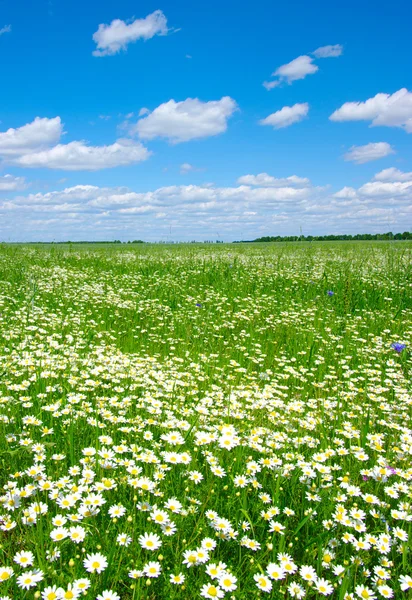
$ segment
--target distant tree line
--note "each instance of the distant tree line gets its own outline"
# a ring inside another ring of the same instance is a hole
[[[245,241],[237,241],[233,243],[269,242],[276,242],[323,241],[346,241],[369,240],[412,240],[412,232],[406,232],[393,234],[393,232],[372,234],[360,234],[352,235],[348,234],[326,235],[314,236],[310,235],[306,236],[302,235],[298,236],[264,236],[253,240]]]

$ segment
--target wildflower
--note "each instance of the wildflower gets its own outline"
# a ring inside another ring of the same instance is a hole
[[[62,596],[63,591],[62,588],[58,588],[55,584],[54,586],[49,586],[47,587],[41,592],[41,596],[42,600],[59,600]]]
[[[59,527],[54,529],[50,532],[50,538],[54,541],[61,541],[67,537],[68,537],[69,533],[70,532],[63,527]]]
[[[214,563],[210,563],[207,567],[206,569],[206,573],[213,579],[217,579],[224,573],[227,566],[225,563],[220,562],[218,565]]]
[[[325,579],[321,578],[318,578],[315,584],[316,590],[322,595],[326,596],[332,594],[332,593],[334,589],[330,582]]]
[[[59,599],[66,600],[76,600],[81,596],[82,592],[81,590],[77,588],[74,584],[69,584],[68,589],[66,590],[59,589],[60,594]]]
[[[334,294],[335,293],[331,290],[328,290],[327,293],[328,296],[333,296]]]
[[[70,528],[68,533],[71,540],[78,544],[84,541],[84,540],[86,536],[86,531],[83,527],[79,526],[74,526]]]
[[[142,548],[148,550],[154,551],[161,547],[162,543],[160,538],[158,535],[150,533],[146,533],[143,535],[139,536],[138,541]]]
[[[271,532],[277,533],[281,535],[284,535],[283,531],[285,530],[285,526],[283,526],[280,522],[274,521],[270,521],[269,524],[269,532],[273,533]]]
[[[150,562],[143,566],[143,571],[146,576],[150,578],[158,578],[161,572],[161,566],[159,562]]]
[[[106,590],[97,596],[96,600],[120,600],[120,596],[116,593],[112,591],[108,590]]]
[[[406,347],[406,344],[397,342],[395,342],[391,344],[391,346],[397,353],[401,353]]]
[[[13,568],[9,567],[0,567],[0,582],[4,582],[11,578],[14,574]]]
[[[300,599],[304,597],[306,594],[305,590],[303,587],[296,583],[292,582],[287,588],[289,593],[291,597]]]
[[[42,571],[39,570],[35,571],[27,571],[18,577],[17,578],[17,583],[20,588],[27,590],[37,585],[37,583],[43,579],[43,575]]]
[[[195,551],[188,550],[183,553],[183,564],[186,564],[187,568],[189,568],[193,566],[198,563],[198,556],[196,551]]]
[[[407,575],[401,575],[399,578],[400,587],[402,591],[406,591],[412,589],[412,577],[411,577]]]
[[[184,574],[180,573],[176,575],[172,574],[170,576],[170,582],[175,585],[181,585],[184,583],[185,579],[185,578]]]
[[[223,572],[218,579],[220,587],[226,592],[229,591],[233,591],[238,588],[237,587],[236,582],[237,584],[237,578],[231,574],[227,573],[228,572]]]
[[[83,562],[85,568],[88,572],[93,573],[95,572],[99,574],[107,568],[108,564],[107,560],[104,555],[98,553],[93,554],[88,554]]]
[[[119,533],[116,539],[117,543],[121,546],[125,546],[125,547],[129,546],[132,541],[132,538],[128,535],[125,533]]]
[[[371,589],[367,588],[367,587],[362,585],[358,585],[357,587],[356,585],[355,591],[359,598],[363,600],[376,600],[376,596]]]
[[[207,599],[222,598],[224,597],[224,591],[218,586],[213,585],[215,584],[206,584],[201,588],[200,593],[200,595]]]
[[[91,583],[89,579],[85,578],[80,578],[82,579],[78,579],[73,582],[73,587],[83,592],[90,588]]]
[[[267,576],[258,574],[254,574],[254,579],[258,588],[259,589],[265,592],[269,593],[272,589],[272,584],[270,580]]]
[[[18,553],[14,556],[14,561],[21,566],[25,567],[33,565],[34,561],[34,556],[32,552],[23,551]]]
[[[385,585],[379,585],[377,589],[377,590],[381,596],[382,596],[385,598],[392,598],[394,595],[394,593],[392,589],[388,586],[384,584]]]
[[[124,506],[120,505],[114,505],[109,508],[108,513],[111,518],[118,518],[122,517],[126,513],[126,509]]]
[[[317,576],[316,572],[313,567],[304,565],[300,568],[299,572],[300,576],[305,580],[310,582],[314,582],[317,580]]]
[[[283,567],[279,565],[274,563],[270,563],[266,568],[266,570],[270,578],[274,580],[280,580],[284,579],[286,575],[285,571]]]

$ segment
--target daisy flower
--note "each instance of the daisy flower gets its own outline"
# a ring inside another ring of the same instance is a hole
[[[400,587],[402,591],[406,591],[412,589],[412,577],[411,577],[407,575],[401,575],[399,578]]]
[[[254,579],[258,588],[259,589],[265,592],[269,593],[272,589],[272,584],[270,580],[267,576],[258,574],[254,574]]]
[[[101,572],[105,570],[108,565],[107,558],[106,560],[105,556],[99,553],[95,553],[93,554],[88,554],[86,558],[84,559],[83,564],[85,568],[88,572],[92,573],[96,572],[100,574]]]
[[[317,591],[322,595],[326,596],[331,594],[334,590],[333,586],[332,586],[328,580],[322,578],[318,578],[315,584],[316,588]]]
[[[14,574],[13,568],[9,567],[0,567],[0,582],[4,582],[11,578]]]
[[[138,541],[142,548],[148,550],[154,551],[161,547],[162,543],[160,538],[158,535],[150,533],[146,533],[143,535],[139,536]]]
[[[143,570],[144,574],[149,578],[158,578],[161,572],[161,566],[159,562],[152,561],[143,566]]]
[[[37,583],[43,579],[43,575],[42,571],[27,571],[21,575],[17,579],[17,583],[20,588],[27,590],[37,585]]]
[[[21,566],[25,567],[33,565],[34,560],[34,556],[32,552],[27,551],[23,551],[18,553],[14,556],[14,562],[15,562]]]
[[[184,574],[180,573],[176,575],[172,574],[170,576],[170,582],[175,585],[180,585],[184,583],[185,579],[185,578]]]
[[[285,578],[286,574],[284,569],[283,566],[274,563],[270,563],[267,567],[266,570],[270,578],[274,580],[281,580]]]
[[[97,596],[96,600],[120,600],[120,596],[115,592],[108,590],[106,590]]]
[[[206,584],[201,588],[200,593],[200,595],[205,598],[209,599],[222,598],[224,597],[224,591],[218,586],[213,585],[215,584]]]
[[[125,533],[119,533],[116,539],[117,543],[121,546],[129,546],[132,541],[132,538]]]
[[[223,572],[218,579],[220,587],[226,592],[230,591],[234,591],[237,587],[236,582],[237,584],[237,578],[233,575],[226,572]]]
[[[371,589],[368,588],[362,585],[358,585],[355,589],[357,596],[363,600],[376,600],[376,596]]]

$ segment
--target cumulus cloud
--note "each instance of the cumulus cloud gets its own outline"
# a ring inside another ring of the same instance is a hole
[[[276,129],[287,127],[302,120],[307,116],[309,109],[309,103],[298,103],[292,106],[286,106],[279,110],[271,114],[267,117],[259,121],[259,125],[267,125],[272,126]]]
[[[351,199],[356,198],[357,194],[355,189],[354,188],[349,186],[346,186],[334,194],[333,195],[334,198],[343,199]]]
[[[343,52],[343,47],[340,43],[335,45],[328,45],[320,47],[313,52],[313,54],[316,58],[320,58],[339,57]]]
[[[172,100],[162,104],[138,121],[130,130],[130,134],[136,134],[142,139],[150,140],[159,137],[167,138],[173,143],[178,143],[213,136],[226,131],[228,120],[238,108],[236,103],[231,97],[224,97],[216,101],[203,102],[196,98],[189,98],[180,102]]]
[[[290,84],[295,81],[303,79],[307,76],[317,72],[319,68],[314,62],[315,58],[317,59],[333,57],[339,57],[343,52],[343,46],[339,44],[334,45],[329,45],[317,48],[312,54],[312,56],[306,55],[302,55],[287,63],[279,67],[270,75],[277,78],[270,81],[264,81],[263,85],[268,91],[284,83]]]
[[[147,40],[157,35],[164,35],[168,34],[167,19],[161,10],[157,10],[143,18],[134,20],[128,23],[119,19],[113,20],[109,25],[105,24],[100,24],[97,31],[93,35],[93,39],[97,47],[92,54],[99,57],[115,54],[126,49],[127,45],[140,39]]]
[[[411,194],[412,190],[412,181],[400,181],[388,182],[372,181],[374,182],[369,182],[360,187],[358,191],[360,195],[365,196],[378,198],[382,197],[391,198],[402,196],[410,198],[412,200]]]
[[[182,174],[186,174],[194,170],[194,167],[189,163],[184,163],[180,165],[180,173]]]
[[[122,187],[113,188],[88,185],[72,186],[60,191],[22,195],[0,200],[0,239],[6,235],[15,239],[134,239],[138,237],[148,240],[173,239],[209,239],[216,234],[216,226],[224,240],[258,237],[265,230],[270,235],[282,234],[296,235],[299,223],[305,224],[305,234],[387,231],[389,223],[393,231],[401,231],[412,215],[412,181],[369,181],[357,189],[347,186],[333,194],[325,187],[315,187],[305,181],[297,182],[294,175],[277,179],[267,174],[262,173],[251,178],[248,185],[243,184],[226,187],[210,185],[174,185],[141,192]],[[170,239],[170,227],[174,232]],[[14,227],[17,220],[20,228]]]
[[[374,176],[374,180],[379,181],[388,181],[392,182],[397,181],[412,181],[412,172],[403,172],[396,168],[393,167],[382,170]]]
[[[16,177],[7,173],[6,175],[0,177],[0,192],[6,192],[22,190],[26,187],[25,178],[23,177]]]
[[[36,117],[34,121],[18,128],[10,128],[4,132],[0,132],[0,156],[7,157],[17,156],[25,153],[36,152],[54,143],[58,142],[63,132],[63,127],[60,117],[50,118],[52,119]]]
[[[0,30],[0,36],[6,33],[12,32],[11,31],[11,25],[4,25]]]
[[[74,171],[86,170],[91,171],[133,164],[145,160],[150,156],[150,152],[139,142],[119,138],[114,144],[103,146],[90,146],[81,141],[74,141],[67,144],[59,144],[51,148],[38,152],[29,153],[15,158],[12,163],[21,167],[34,168],[44,168]]]
[[[34,121],[16,129],[11,128],[4,132],[0,132],[0,157],[7,163],[21,167],[57,169],[73,171],[88,170],[92,171],[137,163],[147,159],[151,153],[139,142],[121,138],[111,145],[95,146],[90,145],[83,141],[75,141],[65,144],[58,143],[63,132],[63,126],[59,116],[52,119],[35,117]]]
[[[378,142],[376,143],[371,143],[361,146],[352,146],[344,156],[345,161],[352,161],[361,164],[382,158],[394,153],[395,151],[388,142]]]
[[[289,84],[293,82],[304,78],[308,75],[316,73],[319,68],[314,62],[313,58],[307,55],[301,55],[292,61],[277,68],[271,76],[279,78],[273,82],[266,82],[266,87],[270,89],[275,86],[285,82]]]
[[[346,102],[329,117],[333,121],[360,121],[362,120],[371,121],[371,126],[379,126],[398,127],[402,128],[408,133],[412,133],[412,92],[409,92],[406,88],[402,88],[393,94],[379,93],[364,102]]]
[[[245,175],[238,178],[237,183],[241,185],[245,185],[265,187],[307,187],[311,184],[309,178],[304,178],[294,175],[284,178],[276,178],[265,173],[261,173],[257,175]]]

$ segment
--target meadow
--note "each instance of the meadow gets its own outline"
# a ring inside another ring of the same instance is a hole
[[[412,242],[384,242],[267,244],[70,246],[2,245],[0,258],[0,600],[52,600],[86,598],[104,600],[303,598],[345,600],[412,597],[411,523],[412,519],[412,396],[411,392],[412,286]]]

